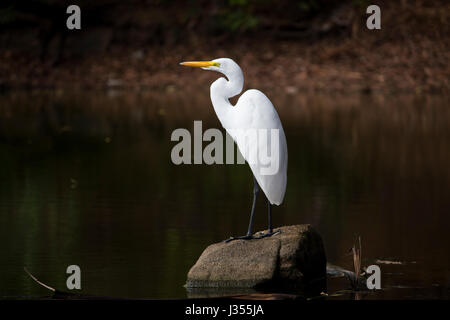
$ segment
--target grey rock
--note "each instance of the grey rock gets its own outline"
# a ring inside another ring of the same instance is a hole
[[[279,228],[282,232],[267,238],[248,240],[235,240],[228,243],[222,242],[210,245],[203,252],[198,260],[188,273],[186,288],[253,288],[257,289],[272,288],[298,288],[305,289],[310,285],[324,287],[326,279],[326,258],[321,236],[309,225],[294,225]]]

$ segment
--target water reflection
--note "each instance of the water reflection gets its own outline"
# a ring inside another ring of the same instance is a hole
[[[23,271],[23,265],[45,282],[61,289],[65,288],[67,265],[76,264],[82,268],[82,291],[91,294],[124,297],[170,298],[187,296],[183,286],[187,272],[206,245],[246,231],[252,186],[248,166],[199,165],[175,166],[170,162],[170,133],[177,127],[193,128],[193,120],[204,120],[203,128],[220,127],[206,93],[187,96],[176,92],[164,94],[152,93],[55,92],[17,93],[0,96],[0,280],[0,296],[40,296],[48,293],[31,281]],[[381,265],[383,292],[360,298],[449,298],[450,277],[450,236],[448,232],[450,200],[450,113],[447,96],[335,96],[313,94],[278,96],[276,92],[267,92],[278,110],[285,128],[289,150],[288,186],[284,205],[274,209],[274,224],[279,225],[311,223],[322,233],[329,261],[351,269],[351,258],[348,254],[356,234],[362,236],[364,265],[372,264],[377,259],[392,259],[405,262],[401,265]],[[260,198],[255,219],[255,229],[265,229],[265,203]],[[329,292],[340,290],[345,285],[329,281]]]

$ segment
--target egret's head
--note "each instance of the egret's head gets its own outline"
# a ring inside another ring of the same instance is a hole
[[[181,62],[180,65],[194,67],[200,67],[205,70],[216,71],[226,75],[230,75],[236,72],[241,72],[240,68],[232,59],[226,58],[218,58],[220,59],[215,59],[211,61],[195,61]]]

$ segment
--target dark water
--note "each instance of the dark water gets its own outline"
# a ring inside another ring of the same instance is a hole
[[[60,289],[66,289],[67,265],[79,265],[82,271],[82,292],[95,295],[135,298],[176,298],[187,296],[184,287],[187,272],[207,245],[246,232],[251,201],[252,179],[246,165],[173,165],[170,160],[171,132],[180,127],[192,130],[194,120],[204,120],[203,127],[220,127],[208,99],[208,91],[185,95],[169,91],[164,93],[78,92],[11,93],[0,96],[0,298],[40,297],[49,294],[28,277],[23,270],[24,265],[42,281]],[[350,269],[353,262],[349,252],[357,235],[362,237],[363,266],[379,264],[382,274],[382,292],[355,296],[368,299],[450,298],[450,113],[448,97],[430,96],[291,95],[269,92],[284,124],[289,148],[288,186],[284,204],[273,209],[275,226],[310,223],[322,234],[329,262]],[[254,230],[266,228],[265,201],[259,199]],[[327,292],[331,294],[350,287],[345,279],[329,279]],[[355,298],[354,293],[347,293],[336,298]]]

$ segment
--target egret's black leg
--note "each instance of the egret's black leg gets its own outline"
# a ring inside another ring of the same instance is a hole
[[[245,236],[235,237],[231,237],[228,239],[224,241],[228,242],[233,240],[242,239],[252,239],[253,237],[252,233],[253,225],[254,212],[255,212],[257,198],[260,190],[260,188],[255,177],[253,176],[254,181],[253,196],[253,200],[250,218],[247,234]]]
[[[266,233],[260,234],[256,236],[255,236],[252,238],[258,239],[274,235],[274,234],[282,232],[280,231],[282,230],[273,231],[272,227],[271,218],[271,204],[269,200],[267,200],[268,206],[268,232]]]
[[[231,237],[224,242],[228,242],[234,240],[242,239],[246,240],[251,239],[258,239],[274,235],[275,234],[281,232],[281,230],[273,231],[271,221],[271,205],[269,199],[268,202],[268,232],[255,236],[254,236],[252,232],[253,226],[253,221],[256,204],[256,202],[260,189],[255,177],[254,178],[253,201],[248,230],[247,234],[245,236],[235,237]]]
[[[254,181],[253,196],[253,200],[250,218],[248,229],[247,236],[251,236],[252,234],[253,225],[253,221],[256,204],[257,199],[260,189],[260,188],[255,177],[253,177]]]
[[[271,204],[269,200],[267,201],[268,207],[268,232],[271,233],[272,233],[271,215]]]

